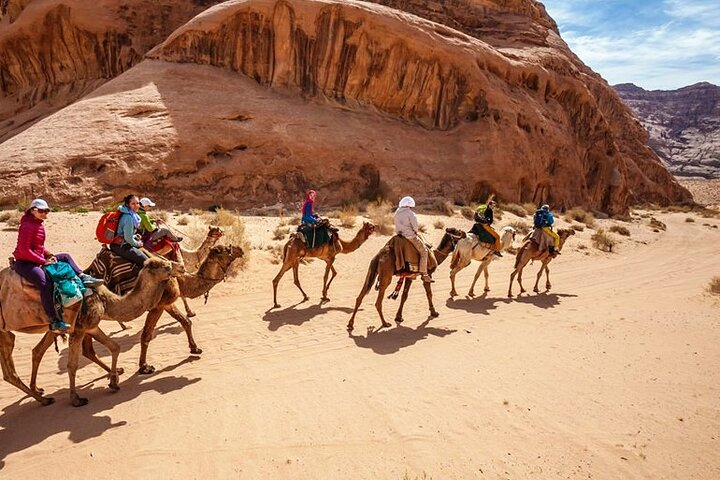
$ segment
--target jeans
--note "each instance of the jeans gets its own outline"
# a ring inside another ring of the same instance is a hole
[[[53,302],[53,283],[50,281],[41,265],[33,262],[21,260],[16,260],[14,270],[22,277],[30,282],[39,289],[42,306],[51,321],[57,316],[55,310]],[[76,264],[69,254],[62,253],[54,255],[59,262],[65,262],[70,265],[77,275],[83,273]]]
[[[123,245],[114,244],[110,244],[110,250],[117,255],[141,267],[145,264],[144,263],[149,257],[142,252],[138,249],[126,243],[121,244]]]

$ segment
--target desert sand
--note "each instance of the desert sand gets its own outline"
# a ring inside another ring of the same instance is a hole
[[[389,238],[375,235],[353,255],[338,255],[329,304],[318,306],[324,263],[315,261],[300,267],[301,282],[312,299],[305,304],[288,274],[278,288],[282,308],[273,310],[271,280],[278,269],[269,250],[278,218],[243,216],[252,248],[245,272],[212,290],[208,303],[190,301],[198,314],[193,325],[202,356],[190,356],[182,329],[165,313],[148,355],[157,372],[148,376],[136,375],[142,319],[123,333],[113,321],[103,325],[122,346],[120,365],[125,368],[120,391],[112,394],[100,369],[83,361],[77,380],[89,405],[73,409],[67,396],[66,346],[60,344],[60,355],[50,349],[40,369],[39,383],[57,402],[44,408],[5,382],[0,385],[0,478],[124,478],[363,479],[578,478],[720,479],[720,301],[704,290],[710,279],[718,274],[720,221],[686,213],[650,213],[668,226],[654,233],[646,217],[635,216],[612,254],[592,248],[589,228],[570,239],[561,256],[551,263],[552,291],[509,299],[505,296],[514,256],[508,253],[490,266],[490,291],[485,297],[465,298],[477,263],[457,275],[458,298],[449,301],[449,264],[440,265],[432,291],[440,316],[429,320],[426,300],[419,284],[413,287],[401,326],[372,332],[379,324],[372,291],[356,320],[356,329],[351,335],[344,329],[371,258]],[[85,266],[100,246],[92,237],[98,213],[52,213],[47,223],[49,249],[69,252]],[[22,378],[29,378],[31,349],[39,337],[18,334],[14,359]],[[459,217],[420,217],[435,245],[443,232],[432,227],[435,220],[467,230],[471,223]],[[14,249],[16,231],[0,230],[0,246],[4,256]],[[534,282],[536,264],[525,271],[526,288]],[[386,299],[385,306],[390,321],[398,304]],[[499,227],[518,218],[506,213]],[[341,229],[342,237],[351,237],[352,229]],[[607,228],[614,220],[597,222]]]

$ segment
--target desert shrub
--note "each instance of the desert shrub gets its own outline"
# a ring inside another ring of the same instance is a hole
[[[460,211],[461,215],[465,218],[471,220],[475,219],[474,218],[475,209],[470,206],[463,206]]]
[[[651,217],[649,221],[649,225],[654,229],[657,229],[665,231],[667,225],[653,217]]]
[[[627,222],[627,223],[632,222],[632,217],[630,213],[625,213],[627,214],[621,214],[613,215],[611,218],[618,221]]]
[[[532,203],[523,203],[522,205],[528,215],[533,215],[537,209],[540,208],[536,205]]]
[[[191,208],[188,214],[194,216],[202,216],[206,213],[203,210],[195,208]]]
[[[603,251],[612,252],[613,247],[615,246],[617,242],[613,237],[609,235],[602,229],[599,229],[590,237],[594,247],[598,249]]]
[[[11,216],[12,215],[10,211],[3,211],[1,212],[0,213],[0,222],[6,222]]]
[[[567,220],[573,220],[585,224],[588,228],[593,228],[595,221],[593,214],[579,207],[574,207],[576,208],[571,209],[566,212],[565,216]]]
[[[90,212],[88,211],[90,210],[84,207],[77,207],[72,211],[75,213],[80,213],[82,214]],[[54,209],[53,211],[55,211]]]
[[[576,231],[580,232],[584,231],[585,227],[583,224],[576,223],[571,225],[571,228]]]
[[[244,255],[240,258],[235,260],[228,271],[229,276],[233,276],[237,274],[247,266],[249,259],[251,247],[250,243],[247,239],[245,233],[245,225],[242,219],[238,216],[234,216],[235,221],[229,228],[225,228],[225,234],[222,239],[223,243],[229,245],[238,246],[243,249]],[[208,231],[204,230],[203,239]]]
[[[715,210],[715,209],[705,207],[701,209],[700,209],[698,213],[704,218],[714,218],[720,216],[720,211]]]
[[[293,225],[295,226],[300,225],[301,221],[301,217],[299,216],[293,216],[288,218],[288,223],[289,225]]]
[[[667,207],[667,211],[672,212],[688,213],[688,212],[692,211],[693,207],[692,205],[671,205]]]
[[[524,206],[513,203],[502,204],[502,209],[519,217],[524,217],[528,215],[528,213]]]
[[[163,223],[167,223],[170,217],[170,213],[164,210],[158,210],[156,211],[152,211],[151,216],[153,218]]]
[[[576,248],[579,250],[586,250],[587,248],[588,247],[584,244],[582,243],[578,243]]]
[[[343,227],[350,228],[354,227],[356,225],[357,217],[359,213],[357,208],[354,206],[349,206],[344,208],[339,212],[338,217],[340,221],[340,225]]]
[[[367,208],[368,217],[372,223],[376,226],[376,233],[383,235],[390,235],[394,234],[394,222],[392,212],[392,205],[388,202],[383,201],[379,202],[371,202]]]
[[[629,230],[626,227],[618,225],[614,225],[609,228],[610,233],[611,232],[616,233],[623,236],[628,236],[628,238],[631,234]]]
[[[235,225],[239,220],[238,216],[233,212],[222,208],[218,208],[215,213],[215,219],[214,224],[222,227],[231,226]]]
[[[288,234],[290,230],[287,226],[286,228],[282,223],[277,226],[273,232],[273,240],[284,240],[285,238]]]
[[[421,233],[427,233],[427,226],[424,224],[419,224],[418,227],[418,232]]]
[[[177,219],[177,224],[181,226],[185,226],[189,224],[189,220],[187,216],[184,215]]]
[[[436,230],[437,229],[441,230],[445,228],[445,224],[441,221],[440,220],[436,220],[433,224],[433,226]]]
[[[447,216],[452,216],[455,214],[455,210],[450,202],[443,198],[434,198],[433,200],[419,208],[419,211],[426,214],[439,214]]]
[[[9,211],[2,212],[2,217],[0,217],[0,221],[4,221],[8,227],[14,228],[19,226],[20,222],[20,219],[24,213],[16,210],[11,210]]]
[[[685,220],[686,223],[691,223],[695,222],[695,219],[691,217],[687,217]]]
[[[707,288],[709,292],[716,295],[720,295],[720,276],[717,276],[712,278]]]
[[[283,260],[284,244],[278,243],[269,247],[270,252],[272,256],[271,263],[276,264],[280,264]]]
[[[30,207],[31,200],[27,198],[22,198],[24,199],[19,200],[17,204],[17,209],[19,212],[23,212],[27,211]]]
[[[511,222],[509,225],[513,227],[516,231],[517,233],[521,235],[525,235],[530,232],[531,229],[529,224],[528,223],[524,221],[518,220],[519,221]]]

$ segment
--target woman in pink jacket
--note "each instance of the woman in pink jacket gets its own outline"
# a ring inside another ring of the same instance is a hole
[[[70,327],[56,314],[53,303],[53,285],[42,267],[60,261],[68,263],[86,286],[98,286],[104,282],[83,273],[73,260],[69,254],[62,253],[54,255],[45,249],[44,245],[46,236],[43,223],[50,211],[47,202],[41,199],[35,199],[21,218],[16,249],[13,253],[15,260],[14,270],[20,275],[35,285],[40,291],[42,305],[51,322],[50,329],[56,331],[63,331]]]

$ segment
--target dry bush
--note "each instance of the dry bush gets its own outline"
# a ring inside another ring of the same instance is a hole
[[[299,216],[291,216],[293,217],[289,217],[288,222],[289,225],[293,225],[295,226],[300,225],[301,221],[301,217]]]
[[[707,288],[709,292],[716,295],[720,295],[720,276],[717,276],[712,278]]]
[[[20,222],[20,219],[24,213],[16,210],[11,210],[9,211],[2,212],[2,216],[0,217],[0,221],[5,222],[8,227],[14,228],[19,226]]]
[[[223,243],[230,245],[242,247],[244,254],[241,258],[235,260],[228,271],[229,276],[235,276],[246,267],[249,261],[251,246],[245,235],[245,225],[241,218],[236,216],[236,220],[229,229],[225,228],[225,234],[223,237]]]
[[[609,228],[610,233],[611,232],[616,233],[620,235],[629,237],[631,234],[629,230],[626,227],[618,225],[614,225]]]
[[[451,202],[441,198],[436,198],[428,208],[426,213],[436,213],[448,216],[452,216],[456,213]]]
[[[341,226],[347,228],[351,228],[355,227],[357,221],[357,217],[359,213],[357,207],[353,206],[343,208],[339,213],[338,216]]]
[[[657,229],[665,231],[667,225],[653,217],[651,217],[649,223],[650,227],[654,228],[652,229]]]
[[[603,229],[599,229],[590,237],[594,247],[598,249],[603,251],[612,252],[613,247],[617,244],[616,240],[611,236],[606,233]]]
[[[280,223],[275,229],[273,232],[273,240],[284,240],[287,235],[288,235],[290,231],[290,227],[285,227],[283,223]]]
[[[720,211],[711,208],[705,207],[704,207],[697,212],[704,218],[714,218],[720,216]]]
[[[629,223],[633,221],[632,217],[630,213],[625,213],[627,214],[621,214],[613,215],[611,218],[615,220],[624,222]]]
[[[519,217],[524,217],[528,215],[528,213],[524,206],[513,203],[503,204],[502,209]]]
[[[203,216],[206,212],[200,209],[195,208],[191,208],[189,212],[189,215],[196,216]]]
[[[5,222],[10,218],[12,214],[11,211],[3,211],[1,212],[0,213],[0,222]]]
[[[518,220],[519,221],[511,222],[509,225],[513,227],[516,231],[517,233],[521,235],[525,235],[530,232],[531,228],[529,224],[528,223],[524,221]]]
[[[445,228],[445,225],[442,221],[438,220],[437,220],[433,223],[433,227],[436,229],[440,229],[441,230]]]
[[[367,208],[368,217],[372,223],[376,226],[376,233],[383,235],[390,235],[394,234],[394,221],[392,213],[392,206],[389,202],[384,201],[380,202],[371,202]]]
[[[532,203],[523,203],[522,205],[528,215],[533,215],[537,209],[540,208],[536,205]]]
[[[473,207],[469,206],[463,206],[460,211],[461,215],[465,218],[469,220],[474,220],[475,209]]]
[[[168,212],[163,210],[158,210],[156,211],[152,211],[151,215],[154,219],[158,220],[163,223],[167,223],[169,219],[170,216]]]
[[[189,218],[186,216],[184,215],[177,219],[177,225],[181,226],[185,226],[189,224]]]
[[[695,219],[691,217],[687,217],[685,220],[686,223],[691,223],[695,222]]]
[[[427,228],[425,224],[419,224],[418,227],[418,232],[421,233],[427,233]]]
[[[691,205],[671,205],[667,207],[667,211],[676,213],[679,212],[684,213],[688,213],[693,210],[693,206]]]
[[[235,225],[239,220],[238,216],[233,212],[222,208],[218,208],[215,213],[215,220],[213,224],[224,227],[229,227]]]
[[[573,220],[585,224],[588,228],[593,228],[595,222],[595,218],[592,213],[588,212],[580,207],[576,207],[571,209],[566,212],[565,216],[568,221]]]
[[[571,227],[572,229],[579,232],[583,232],[585,230],[585,226],[583,224],[575,223],[576,224],[572,224]]]
[[[587,248],[587,247],[584,243],[580,243],[576,245],[577,250],[586,250]]]
[[[279,243],[273,245],[269,247],[270,252],[272,256],[271,263],[278,264],[282,263],[283,259],[284,248],[284,244]]]

